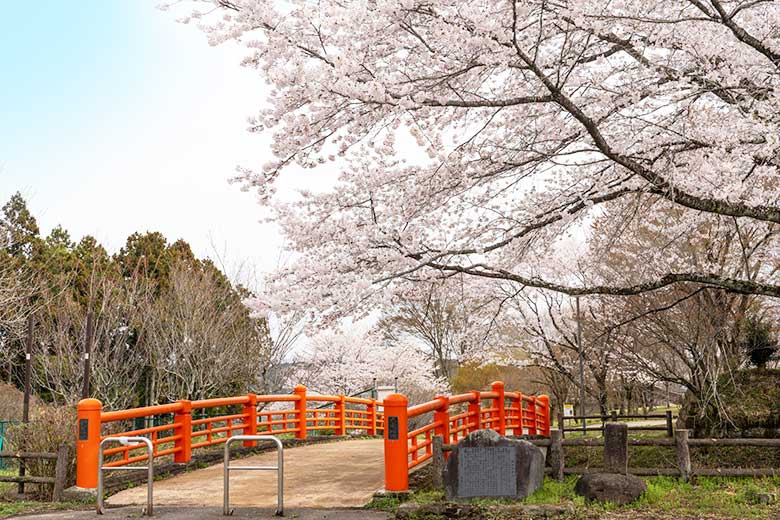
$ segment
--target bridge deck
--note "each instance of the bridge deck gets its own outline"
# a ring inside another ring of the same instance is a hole
[[[284,508],[318,508],[359,507],[370,501],[372,494],[383,487],[383,440],[377,439],[315,444],[285,449],[284,455],[285,485]],[[222,465],[220,464],[154,482],[154,506],[197,506],[216,507],[222,505],[223,493]],[[276,471],[232,471],[230,483],[230,502],[232,507],[276,507]],[[146,504],[146,486],[142,485],[116,493],[106,501],[110,505]],[[275,451],[237,460],[236,465],[277,465]]]

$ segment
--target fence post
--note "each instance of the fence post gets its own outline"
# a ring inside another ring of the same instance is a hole
[[[55,469],[55,481],[52,494],[52,502],[58,502],[62,500],[66,482],[69,462],[69,454],[70,448],[66,445],[62,445],[58,447]]]
[[[689,437],[689,430],[685,429],[679,429],[675,431],[675,439],[677,463],[681,479],[685,482],[689,482],[692,468],[691,463],[689,445],[688,441]]]
[[[376,436],[377,432],[377,412],[376,399],[372,397],[371,403],[367,405],[367,414],[369,423],[368,426],[368,432],[367,432],[369,436]]]
[[[247,415],[244,420],[244,427],[242,431],[243,435],[257,435],[257,398],[256,394],[247,394],[248,401],[243,408],[243,414]],[[257,441],[243,441],[243,447],[253,447],[257,446]]]
[[[504,383],[500,381],[492,382],[491,389],[492,391],[498,394],[498,396],[492,400],[492,406],[490,407],[497,409],[498,421],[498,425],[495,424],[495,421],[491,422],[492,428],[498,431],[499,435],[506,435],[505,394]]]
[[[561,435],[561,439],[565,439],[565,417],[563,413],[559,412],[558,415],[558,431],[559,429]]]
[[[391,394],[384,399],[384,416],[385,420],[384,437],[385,483],[385,490],[393,492],[408,492],[408,435],[407,412],[408,401],[406,397],[400,394]]]
[[[673,437],[674,435],[673,424],[672,411],[670,410],[666,410],[666,422],[667,436],[669,437]]]
[[[307,390],[305,386],[299,385],[294,388],[294,393],[298,398],[295,402],[295,414],[297,418],[298,428],[295,434],[295,439],[305,440],[307,437],[307,401],[306,394]]]
[[[339,395],[339,401],[335,405],[337,417],[339,418],[339,426],[337,432],[338,435],[342,436],[346,436],[346,432],[347,430],[346,426],[347,420],[346,414],[345,399],[345,395]]]
[[[448,406],[449,408],[449,398],[444,396],[436,396],[435,400],[439,401],[439,407],[434,411],[433,418],[434,423],[439,422],[441,425],[434,427],[434,435],[442,436],[443,443],[448,445],[451,444],[449,422],[450,424]]]
[[[550,417],[550,407],[549,396],[542,394],[537,399],[541,406],[542,423],[542,427],[540,432],[537,433],[549,437],[551,432]]]
[[[550,442],[549,457],[552,470],[552,477],[557,480],[562,481],[564,480],[564,455],[562,441],[562,431],[558,430],[554,430],[550,432]]]
[[[605,428],[604,449],[604,472],[609,473],[628,474],[628,425],[625,423],[608,423]]]
[[[442,448],[443,444],[443,438],[439,435],[435,435],[432,440],[432,488],[437,490],[443,488],[444,453]]]
[[[616,410],[612,410],[611,413],[611,422],[617,422],[618,418],[617,417],[617,412]]]
[[[179,400],[178,403],[181,404],[181,408],[175,412],[174,419],[174,425],[180,425],[180,430],[181,438],[174,441],[174,448],[182,448],[174,454],[174,462],[179,463],[186,463],[190,462],[191,458],[192,419],[191,415],[192,405],[190,400]]]
[[[78,487],[90,489],[97,487],[98,457],[100,438],[102,403],[96,399],[89,398],[79,401],[77,408],[77,427],[76,458],[77,472],[76,483]]]
[[[468,411],[469,415],[473,418],[472,426],[467,429],[467,434],[481,429],[482,426],[481,421],[481,408],[480,391],[472,391],[473,401],[469,402],[468,407]]]

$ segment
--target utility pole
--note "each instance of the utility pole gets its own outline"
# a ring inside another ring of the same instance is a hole
[[[92,311],[89,311],[87,316],[85,348],[84,355],[84,373],[82,395],[82,399],[88,398],[90,394],[90,357],[94,335],[94,319]]]
[[[25,366],[25,379],[23,409],[22,421],[25,423],[29,422],[29,411],[31,388],[31,368],[32,360],[33,338],[33,318],[32,314],[28,316],[27,325],[26,343]]]
[[[33,342],[33,317],[31,313],[27,320],[26,346],[25,361],[25,370],[24,391],[22,423],[29,423],[29,412],[31,392],[31,370]],[[26,473],[26,469],[24,459],[19,459],[19,476],[24,477]],[[18,494],[23,495],[25,491],[25,487],[24,482],[19,482],[18,487]]]
[[[580,304],[579,296],[575,296],[576,308],[577,334],[576,338],[578,351],[579,365],[580,391],[580,412],[582,424],[583,437],[586,433],[586,426],[585,391],[584,360],[581,333]]]

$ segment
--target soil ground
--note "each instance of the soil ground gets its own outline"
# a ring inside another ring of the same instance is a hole
[[[373,493],[383,487],[384,474],[383,461],[383,439],[369,439],[303,446],[284,450],[284,509],[309,508],[342,508],[361,507],[371,500]],[[217,465],[193,471],[154,483],[154,506],[186,506],[221,507],[223,498],[223,467]],[[230,478],[230,505],[238,511],[241,507],[272,508],[277,505],[276,471],[232,471]],[[146,485],[121,491],[107,499],[108,506],[140,505],[146,502]],[[276,451],[235,460],[234,465],[249,466],[276,466]]]

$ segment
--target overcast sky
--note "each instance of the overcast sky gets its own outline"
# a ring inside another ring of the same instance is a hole
[[[229,264],[244,262],[266,271],[276,265],[281,239],[273,226],[258,223],[263,214],[253,195],[227,183],[236,165],[259,166],[268,160],[267,139],[245,132],[245,118],[262,105],[265,87],[256,72],[239,67],[241,53],[235,46],[209,47],[203,34],[194,27],[175,23],[174,14],[156,10],[157,0],[80,0],[74,3],[60,0],[37,0],[33,2],[4,2],[0,23],[0,205],[18,190],[26,197],[45,234],[60,223],[77,239],[91,233],[114,252],[133,231],[159,230],[171,241],[181,237],[191,243],[198,256],[213,256],[213,246],[227,255]]]

